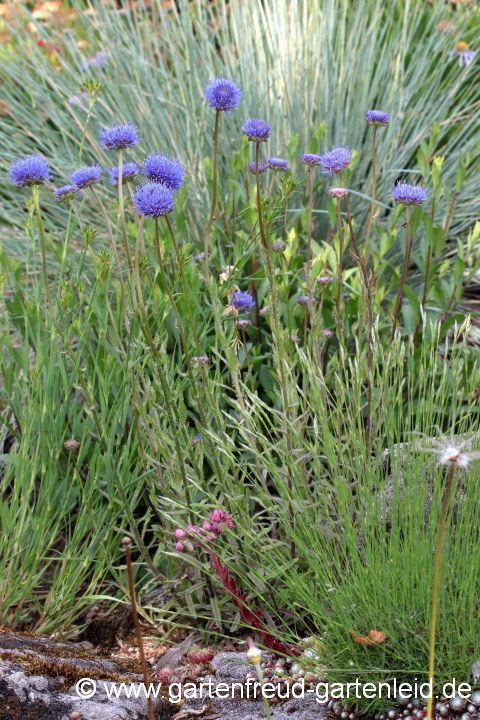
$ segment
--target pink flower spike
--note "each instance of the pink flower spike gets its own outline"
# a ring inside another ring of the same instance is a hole
[[[179,528],[175,530],[175,537],[179,540],[183,539],[186,535],[185,531]]]
[[[211,531],[212,529],[211,523],[208,521],[204,521],[203,526],[204,530],[207,531]]]
[[[197,526],[189,525],[187,529],[187,534],[192,535],[204,534],[204,530],[201,528]]]

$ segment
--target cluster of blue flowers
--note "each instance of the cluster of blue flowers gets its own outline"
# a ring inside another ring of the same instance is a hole
[[[159,153],[152,153],[143,162],[143,175],[148,181],[136,188],[134,196],[136,213],[153,220],[172,212],[175,202],[175,194],[183,187],[185,180],[185,170],[179,162]],[[10,181],[20,187],[43,184],[50,180],[47,160],[37,154],[13,162],[9,172]],[[243,94],[235,83],[224,78],[219,78],[212,81],[203,92],[209,106],[219,112],[229,113],[239,105]],[[352,161],[352,151],[346,146],[338,146],[321,155],[306,153],[298,160],[311,168],[321,167],[324,175],[342,175]],[[101,129],[98,143],[104,149],[122,151],[140,144],[137,129],[132,123]],[[52,190],[56,200],[69,200],[79,192],[98,183],[103,172],[98,164],[77,169],[71,174],[71,184]],[[392,197],[395,202],[410,205],[422,205],[428,197],[428,190],[421,186],[414,186],[398,182],[392,189]],[[271,129],[265,120],[257,118],[247,118],[240,128],[250,141],[259,144],[269,140]],[[249,312],[256,304],[249,293],[234,292],[229,306],[237,312]],[[268,170],[286,172],[290,170],[287,159],[273,157],[259,163],[258,174]],[[376,127],[386,126],[389,120],[388,113],[381,110],[371,110],[365,113],[365,122]],[[135,162],[122,163],[122,183],[130,181],[140,173],[140,169]],[[120,167],[110,167],[108,171],[109,182],[118,187]],[[329,196],[339,199],[347,194],[348,190],[343,188],[330,188]],[[257,175],[257,162],[248,163],[248,172]],[[286,243],[277,243],[274,251],[283,252]],[[108,55],[97,60],[101,68],[108,59]],[[297,302],[305,305],[309,299],[302,296]]]

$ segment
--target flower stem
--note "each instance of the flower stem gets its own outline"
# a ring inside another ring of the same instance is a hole
[[[398,317],[401,307],[403,299],[403,293],[405,281],[408,270],[409,259],[413,240],[411,229],[411,212],[409,207],[406,212],[406,244],[404,252],[404,266],[403,273],[400,279],[400,285],[397,294],[392,326],[392,333],[391,340],[394,341]]]
[[[369,237],[371,233],[376,210],[376,125],[372,125],[372,192],[371,211],[368,220],[367,232],[365,240],[365,255],[368,259],[368,245]]]
[[[103,203],[99,195],[93,185],[89,185],[90,188],[100,206],[104,216],[110,241],[115,257],[119,274],[121,299],[122,303],[122,308],[124,315],[124,322],[127,333],[129,328],[128,319],[125,296],[125,289],[122,272],[115,240],[113,234],[111,224],[107,213]]]
[[[118,187],[118,194],[119,208],[120,222],[121,224],[127,261],[129,276],[131,283],[132,265],[128,244],[128,238],[125,220],[123,190],[123,149],[119,149],[118,152],[119,164]]]
[[[215,213],[217,193],[217,161],[219,136],[220,110],[216,110],[216,114],[215,127],[213,139],[213,151],[212,174],[212,205],[210,214],[207,225],[204,242],[204,249],[205,277],[208,278],[209,271],[208,262],[208,249]]]
[[[181,344],[185,357],[188,373],[192,383],[194,383],[192,374],[191,373],[191,363],[186,340],[182,319],[175,300],[164,271],[162,258],[161,258],[159,234],[159,222],[157,217],[154,221],[155,235],[155,244],[157,260],[159,267],[162,281],[170,302],[175,313],[176,321],[180,335]]]
[[[293,448],[290,424],[290,413],[287,384],[284,363],[284,348],[279,326],[279,320],[277,312],[276,291],[276,280],[271,260],[269,249],[265,235],[263,222],[260,183],[259,165],[260,159],[260,143],[256,142],[256,186],[257,208],[261,243],[264,250],[272,299],[272,312],[273,338],[277,348],[284,409],[286,420],[287,451],[289,460],[293,457],[292,452]],[[292,501],[293,485],[291,469],[289,463],[288,468],[288,479],[289,507],[290,519],[293,526],[294,516]],[[295,543],[292,541],[291,551],[294,558],[296,554]]]
[[[342,225],[340,210],[340,198],[336,197],[336,223],[339,236],[339,258],[337,266],[337,277],[336,300],[337,326],[338,330],[340,343],[343,339],[343,329],[340,310],[341,298],[341,288],[343,280],[343,266],[344,244],[343,226]]]
[[[441,558],[443,546],[446,515],[447,515],[449,499],[451,492],[456,469],[456,463],[451,463],[449,467],[446,488],[443,497],[436,540],[436,556],[435,571],[432,592],[432,605],[431,626],[429,650],[429,682],[431,686],[431,691],[428,698],[427,711],[427,720],[432,720],[433,700],[433,685],[435,658],[435,642],[438,592],[440,584],[440,574]]]
[[[131,602],[133,620],[137,639],[145,689],[149,687],[148,673],[144,650],[143,641],[136,605],[133,579],[131,553],[131,542],[130,538],[126,537],[122,540],[126,559],[129,591]],[[148,712],[148,720],[154,720],[154,716],[152,699],[149,693],[147,702]]]
[[[37,217],[37,223],[39,232],[41,256],[42,262],[44,283],[49,307],[52,308],[52,298],[48,282],[48,277],[46,261],[45,239],[44,226],[41,214],[39,196],[39,190],[37,185],[33,185],[32,194],[35,205]]]
[[[306,268],[307,288],[307,292],[308,302],[304,312],[304,347],[307,348],[309,310],[312,296],[311,285],[311,273],[312,251],[312,231],[313,223],[312,219],[313,209],[313,185],[312,168],[308,166],[308,237],[307,260]]]
[[[372,370],[373,362],[373,310],[372,289],[373,281],[369,280],[366,264],[368,260],[367,256],[365,259],[359,253],[353,228],[351,216],[349,212],[347,196],[344,196],[344,204],[353,248],[355,253],[355,257],[362,273],[364,287],[367,299],[368,317],[367,341],[368,345],[367,363],[368,377],[367,402],[367,433],[366,440],[367,458],[371,456],[372,436],[372,398],[373,376]]]

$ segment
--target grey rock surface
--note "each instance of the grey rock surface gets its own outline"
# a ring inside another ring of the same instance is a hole
[[[110,689],[112,682],[129,684],[141,682],[141,675],[133,673],[119,663],[100,657],[77,644],[60,642],[47,638],[18,634],[0,630],[0,720],[69,720],[71,713],[80,713],[83,720],[147,720],[147,702],[144,696],[129,698],[123,694],[119,697],[109,697],[106,688]],[[167,700],[157,700],[157,718],[170,718],[177,710]],[[76,689],[77,683],[87,677],[90,682],[81,684],[83,688],[91,693],[91,697],[81,697]]]
[[[80,713],[82,720],[147,720],[147,703],[145,697],[133,698],[109,696],[112,679],[102,677],[105,672],[102,658],[90,658],[88,669],[92,678],[98,672],[95,694],[90,698],[80,698],[77,692],[75,679],[60,675],[51,677],[41,674],[32,658],[38,658],[38,668],[45,666],[45,658],[61,659],[55,655],[62,652],[68,654],[71,668],[75,665],[75,652],[82,653],[82,648],[69,643],[60,643],[47,639],[16,635],[0,632],[0,720],[69,720],[71,713]],[[255,698],[253,686],[248,691],[239,687],[252,667],[247,662],[246,653],[223,652],[217,655],[211,662],[212,673],[189,686],[196,690],[183,703],[171,703],[166,698],[157,700],[154,707],[156,720],[168,720],[176,715],[181,720],[200,718],[232,720],[265,720],[263,700],[258,690]],[[296,690],[297,697],[278,699],[274,691],[270,704],[273,720],[318,720],[326,717],[326,707],[317,702],[315,692],[303,692],[299,684]],[[122,680],[127,684],[139,681],[139,676],[127,673],[121,666],[108,659],[108,667],[115,669],[117,686]],[[65,669],[61,664],[53,664],[48,667],[59,670]],[[81,669],[86,660],[81,656]],[[201,682],[206,683],[201,691],[199,687]],[[228,687],[237,682],[233,691]],[[16,653],[14,657],[9,656],[12,651]],[[285,687],[280,694],[285,695]]]
[[[251,685],[248,698],[246,687],[243,691],[243,696],[238,684],[243,681],[248,673],[252,673],[253,667],[247,662],[247,652],[223,652],[216,655],[211,662],[215,675],[216,682],[210,695],[187,700],[180,710],[186,712],[190,709],[198,712],[203,706],[208,708],[207,717],[217,717],[223,720],[265,720],[265,713],[263,701],[258,691],[256,700],[254,697],[254,691]],[[273,720],[320,720],[327,717],[326,706],[317,702],[315,692],[302,692],[302,688],[299,684],[294,693],[300,696],[287,699],[279,699],[273,696],[269,703]],[[215,697],[218,684],[230,685],[237,683],[227,697],[219,698]],[[207,676],[203,680],[207,683],[213,676]],[[284,688],[281,692],[282,698],[285,693]]]

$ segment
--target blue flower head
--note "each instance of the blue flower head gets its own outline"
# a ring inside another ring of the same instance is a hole
[[[147,157],[144,163],[144,167],[143,171],[146,178],[151,181],[164,184],[173,191],[179,190],[184,185],[184,176],[185,172],[180,163],[159,153],[154,153]]]
[[[388,113],[380,110],[371,110],[366,112],[365,119],[368,124],[380,126],[386,126],[389,120]]]
[[[456,45],[455,50],[447,52],[450,60],[455,56],[459,56],[459,66],[467,66],[472,63],[476,55],[475,51],[470,50],[468,44],[464,42],[458,42]]]
[[[23,159],[18,160],[13,163],[9,170],[8,177],[12,183],[20,187],[42,184],[49,180],[48,161],[36,153]]]
[[[85,166],[73,172],[71,176],[72,185],[75,185],[79,189],[83,189],[99,182],[101,174],[101,170],[100,166]]]
[[[127,182],[131,180],[140,172],[140,168],[133,162],[124,164],[122,169],[123,183]],[[118,185],[119,171],[119,167],[110,167],[108,171],[109,180],[112,185],[116,186]]]
[[[174,205],[174,193],[167,185],[153,182],[147,182],[136,189],[135,195],[136,213],[152,219],[160,217],[172,212]]]
[[[252,163],[248,163],[248,172],[253,175],[256,175],[257,166],[257,162],[250,162]],[[258,166],[259,175],[267,171],[267,166],[264,162],[260,162]]]
[[[297,298],[297,303],[303,306],[312,306],[316,304],[316,299],[312,297],[310,298],[306,296],[301,296]]]
[[[254,307],[256,303],[253,301],[252,297],[249,293],[235,292],[232,296],[231,305],[238,310],[246,313]]]
[[[245,120],[241,127],[243,133],[247,136],[249,141],[258,142],[265,142],[268,140],[270,133],[270,129],[268,123],[263,120],[255,118],[251,118]]]
[[[330,151],[320,156],[320,161],[324,169],[323,174],[327,174],[329,175],[342,173],[348,166],[352,158],[352,151],[347,147],[338,146],[340,147],[335,147]]]
[[[121,149],[137,145],[139,141],[136,127],[131,124],[126,124],[102,129],[100,133],[99,143],[102,148],[109,149]]]
[[[277,171],[284,172],[289,170],[288,161],[280,158],[269,158],[267,161],[267,167],[272,170]]]
[[[100,52],[90,60],[90,65],[96,68],[103,69],[107,65],[111,58],[111,54],[107,52]]]
[[[307,153],[300,157],[299,159],[301,163],[312,166],[316,166],[321,164],[321,158],[319,155],[313,154],[309,154]]]
[[[208,101],[208,105],[216,110],[230,112],[239,105],[242,95],[238,86],[233,82],[224,78],[217,78],[210,82],[204,90],[204,98]]]
[[[68,185],[52,190],[54,196],[57,201],[64,201],[72,199],[79,192],[79,188],[75,185]]]
[[[392,187],[392,197],[395,202],[407,205],[413,205],[420,206],[428,199],[428,189],[422,186],[416,186],[404,183],[398,183]]]

